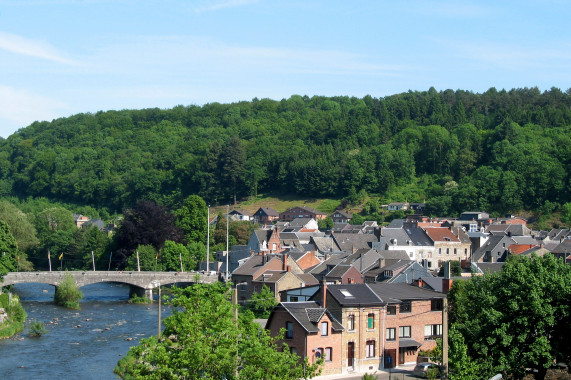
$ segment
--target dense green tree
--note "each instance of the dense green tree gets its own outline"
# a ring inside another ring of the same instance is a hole
[[[567,225],[571,225],[571,202],[567,202],[562,206],[561,213],[561,218],[563,222],[569,224]]]
[[[164,264],[163,259],[157,252],[153,245],[139,245],[136,249],[135,254],[133,254],[126,260],[125,270],[135,271],[139,269],[142,271],[164,271]],[[138,262],[136,261],[138,256]]]
[[[142,339],[140,344],[131,348],[127,356],[119,362],[114,372],[123,378],[140,379],[173,379],[177,378],[196,379],[235,379],[239,378],[255,380],[311,378],[318,373],[318,367],[300,359],[296,354],[290,353],[287,347],[282,350],[277,347],[278,337],[270,337],[268,331],[259,327],[248,314],[240,313],[236,321],[234,314],[236,306],[228,300],[230,288],[220,283],[208,285],[202,284],[180,289],[173,288],[173,297],[168,303],[173,306],[173,314],[164,320],[165,327],[162,340],[155,337]]]
[[[175,211],[176,220],[175,224],[182,229],[187,243],[194,242],[202,242],[206,243],[207,227],[207,206],[205,201],[198,195],[192,195],[185,199],[185,200],[181,207]]]
[[[171,241],[166,241],[162,249],[160,250],[159,255],[164,270],[169,271],[177,271],[177,272],[194,269],[196,263],[194,261],[191,257],[188,248],[182,244]]]
[[[20,250],[25,251],[36,247],[39,243],[39,241],[37,237],[35,228],[28,218],[28,216],[21,211],[18,207],[8,201],[2,200],[0,203],[0,219],[8,224],[11,232],[16,240]]]
[[[532,258],[511,256],[500,273],[474,277],[470,280],[455,283],[449,295],[450,301],[450,319],[452,326],[464,337],[468,355],[488,377],[499,371],[515,378],[523,378],[526,368],[535,368],[539,370],[539,378],[544,378],[547,369],[554,360],[568,362],[571,358],[571,350],[566,338],[571,335],[571,267],[550,255]]]
[[[254,292],[249,300],[247,305],[249,309],[253,312],[256,318],[263,318],[267,319],[270,315],[272,310],[278,303],[275,298],[274,294],[267,285],[263,284],[262,289],[258,292]]]
[[[18,263],[18,249],[16,240],[11,233],[9,226],[5,222],[0,220],[0,281],[2,276],[9,272],[16,270]]]

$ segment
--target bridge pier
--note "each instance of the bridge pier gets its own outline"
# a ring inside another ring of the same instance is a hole
[[[146,297],[150,299],[152,299],[152,289],[150,289],[151,293],[151,297],[148,296],[147,289],[134,285],[129,285],[129,298],[133,298],[135,296],[142,297]]]

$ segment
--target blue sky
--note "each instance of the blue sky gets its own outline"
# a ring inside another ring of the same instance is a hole
[[[279,100],[294,95],[340,95],[381,97],[410,90],[458,89],[481,92],[493,87],[506,89],[537,86],[542,91],[554,86],[564,91],[571,87],[571,2],[566,0],[473,1],[417,0],[336,1],[288,0],[0,0],[0,137],[6,137],[36,120],[50,120],[82,112],[187,105],[269,98]]]

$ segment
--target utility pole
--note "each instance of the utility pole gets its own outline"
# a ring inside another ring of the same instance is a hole
[[[227,209],[226,222],[227,226],[226,231],[226,282],[228,282],[229,278],[229,205],[227,205]]]
[[[211,274],[210,273],[209,266],[209,226],[210,225],[209,220],[209,209],[210,205],[208,205],[207,212],[207,252],[206,271],[207,275]]]
[[[446,380],[448,379],[448,351],[449,347],[448,336],[448,300],[447,296],[450,289],[450,279],[451,275],[450,270],[450,263],[449,261],[445,263],[444,272],[444,280],[446,283],[445,291],[446,290],[445,298],[443,300],[442,323],[442,360],[441,379]]]

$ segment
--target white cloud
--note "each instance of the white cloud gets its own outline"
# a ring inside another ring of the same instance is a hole
[[[0,108],[0,120],[7,120],[8,124],[0,122],[0,136],[6,137],[12,133],[17,129],[27,126],[35,121],[51,120],[62,115],[61,110],[65,108],[64,104],[55,100],[23,90],[18,90],[8,86],[0,86],[0,104],[3,104]]]
[[[204,2],[203,6],[195,8],[195,12],[199,13],[202,12],[216,11],[224,9],[250,5],[258,2],[260,0],[211,0]]]
[[[134,41],[108,47],[96,53],[96,56],[89,60],[94,65],[88,71],[130,75],[142,74],[149,78],[151,73],[163,76],[175,72],[184,73],[180,80],[190,77],[214,75],[220,77],[238,74],[273,74],[277,75],[298,74],[331,75],[362,75],[393,76],[415,69],[407,65],[391,64],[386,57],[376,57],[339,50],[302,49],[230,45],[209,39],[180,36],[178,37],[155,37],[141,38]]]
[[[16,35],[0,32],[0,49],[14,53],[33,57],[43,59],[68,65],[77,65],[77,62],[64,56],[48,43],[29,39]]]

